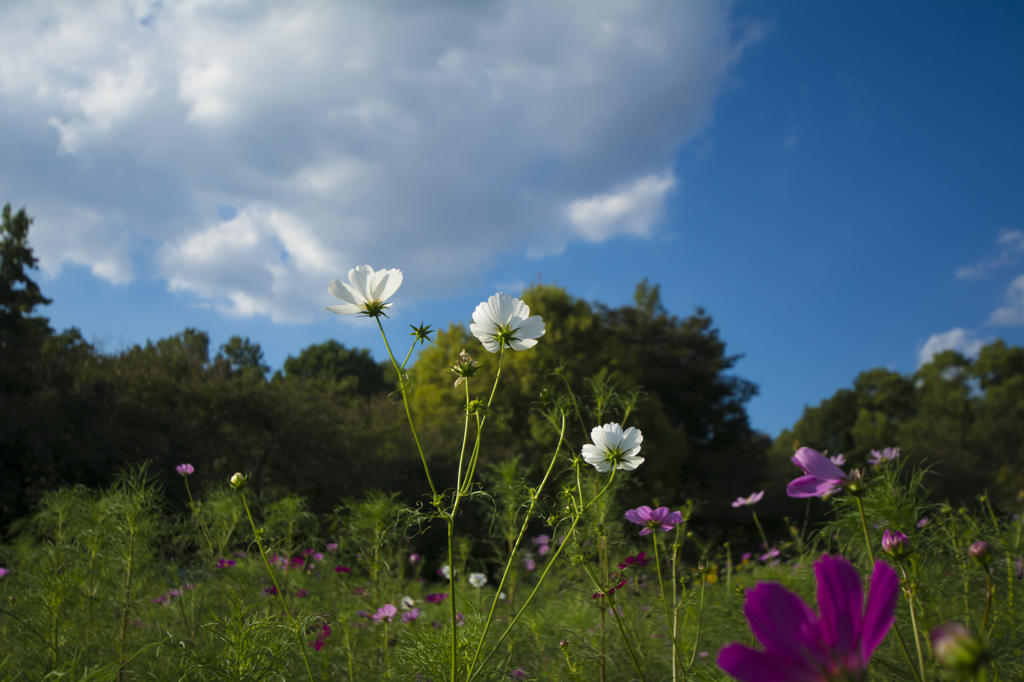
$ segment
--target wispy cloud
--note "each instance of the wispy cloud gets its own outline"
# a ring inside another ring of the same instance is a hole
[[[402,268],[420,295],[445,295],[481,276],[501,252],[548,252],[575,240],[600,241],[623,235],[650,239],[675,179],[670,170],[677,150],[709,125],[717,96],[746,48],[764,34],[757,24],[736,25],[729,4],[711,0],[680,3],[568,0],[556,3],[499,1],[486,3],[270,3],[56,2],[6,3],[0,9],[6,44],[0,55],[0,178],[8,198],[38,216],[31,238],[44,267],[55,275],[63,263],[81,264],[113,283],[155,277],[229,315],[265,315],[282,322],[302,321],[327,302],[326,282],[359,264]],[[225,206],[238,212],[229,219],[217,217]]]
[[[999,308],[992,312],[988,322],[995,325],[1017,325],[1024,324],[1024,275],[1020,275],[1011,282],[1005,294],[1006,305]]]
[[[962,279],[980,279],[993,270],[1003,267],[1015,265],[1020,262],[1021,257],[1024,252],[1024,232],[1017,230],[1007,230],[1003,229],[997,241],[997,245],[1001,247],[1000,252],[997,256],[984,259],[972,266],[964,266],[957,269],[956,277]]]
[[[930,336],[918,353],[919,367],[931,362],[934,356],[946,350],[953,350],[959,352],[968,357],[976,357],[984,344],[975,331],[957,327],[944,333],[937,333]]]

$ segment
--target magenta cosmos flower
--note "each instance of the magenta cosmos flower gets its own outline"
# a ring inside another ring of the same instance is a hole
[[[827,682],[841,679],[860,680],[873,653],[884,639],[894,621],[899,591],[899,580],[894,570],[883,562],[876,562],[865,606],[860,578],[853,566],[843,558],[824,555],[814,566],[818,584],[819,616],[796,595],[776,583],[761,583],[749,592],[744,610],[754,634],[764,647],[763,651],[734,642],[721,650],[716,663],[729,674],[742,682]]]
[[[647,535],[658,529],[665,531],[670,531],[683,520],[681,512],[670,512],[668,507],[660,507],[653,510],[646,505],[633,510],[628,510],[625,514],[625,518],[629,521],[645,527],[640,531],[639,535]]]
[[[876,466],[895,459],[900,456],[900,448],[896,447],[897,448],[886,448],[881,451],[875,450],[871,450],[871,458],[869,459],[869,463]]]
[[[751,494],[749,497],[738,497],[732,504],[732,508],[738,508],[742,506],[752,506],[760,501],[764,496],[764,491],[760,491]]]
[[[393,617],[398,614],[398,610],[393,604],[385,604],[377,610],[375,614],[372,615],[372,619],[376,622],[384,622],[382,621],[392,622]]]
[[[183,463],[175,466],[175,471],[180,475],[184,476],[188,476],[194,473],[194,466],[188,463]]]
[[[835,490],[848,480],[848,476],[835,464],[822,454],[808,447],[802,447],[796,451],[795,455],[791,458],[792,462],[804,471],[805,475],[790,482],[787,487],[787,494],[791,497],[801,498],[812,497],[820,497]]]

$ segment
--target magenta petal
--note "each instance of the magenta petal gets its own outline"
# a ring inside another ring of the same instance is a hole
[[[833,651],[833,656],[836,660],[847,661],[849,653],[857,649],[862,627],[863,593],[859,575],[854,567],[844,558],[825,555],[814,566],[818,584],[818,600],[821,617],[821,633],[825,642]]]
[[[861,637],[861,659],[866,663],[883,640],[895,619],[895,611],[898,600],[900,581],[895,571],[883,562],[877,561],[871,578]]]
[[[809,665],[824,662],[830,658],[818,635],[818,617],[798,596],[776,583],[759,583],[748,594],[744,610],[753,633],[769,653],[788,659],[798,661],[807,660]]]
[[[741,644],[734,643],[726,646],[719,653],[717,660],[718,666],[731,676],[742,682],[823,682],[822,675],[806,664],[789,660],[764,652],[757,651]]]
[[[790,460],[806,473],[823,479],[841,480],[846,478],[846,474],[828,458],[811,448],[801,447]]]
[[[669,524],[677,525],[682,523],[683,519],[681,512],[677,511],[668,515],[663,521]]]
[[[840,481],[822,479],[812,475],[806,475],[793,480],[787,485],[787,495],[796,498],[819,497],[825,495],[838,485]]]
[[[625,518],[629,521],[641,525],[646,524],[651,518],[652,511],[650,507],[642,506],[632,510],[625,511]]]
[[[639,533],[641,536],[650,534],[654,531],[650,528],[648,527],[644,527]]]

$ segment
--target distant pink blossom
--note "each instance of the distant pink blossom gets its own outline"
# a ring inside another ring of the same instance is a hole
[[[217,563],[217,568],[225,568],[232,567],[236,565],[236,561],[228,559],[220,558]]]
[[[409,563],[414,566],[419,565],[422,560],[422,556],[416,553],[410,553],[408,559]]]
[[[398,610],[393,604],[385,604],[376,611],[377,612],[371,616],[374,621],[379,623],[384,621],[388,622],[392,622],[393,617],[398,614]]]
[[[0,578],[1,578],[5,576],[10,572],[8,568],[4,567],[0,567]]]
[[[434,594],[429,594],[425,597],[425,601],[429,603],[435,604],[443,602],[449,595],[449,593],[436,593]]]
[[[748,592],[744,610],[753,633],[763,646],[763,651],[735,642],[720,650],[717,662],[720,668],[742,682],[827,682],[840,679],[861,679],[874,652],[887,634],[895,619],[895,610],[899,594],[899,579],[893,569],[881,561],[876,562],[865,605],[860,577],[852,565],[843,558],[824,555],[814,566],[818,584],[819,616],[796,595],[776,583],[760,583]]]
[[[193,465],[187,463],[183,463],[175,466],[175,471],[179,474],[186,477],[194,473],[194,469]]]
[[[278,589],[274,586],[269,586],[264,588],[263,592],[270,596],[275,596],[279,594]]]
[[[300,589],[296,592],[295,596],[298,598],[304,598],[308,596],[309,594],[306,590],[302,589]]]
[[[738,497],[732,504],[732,508],[738,508],[744,506],[752,506],[760,501],[764,496],[764,491],[752,493],[749,497]]]
[[[421,613],[418,608],[413,608],[402,614],[402,621],[405,623],[410,623],[416,620],[420,617]]]
[[[346,566],[340,566],[340,565],[335,567],[334,571],[337,573],[342,573],[347,574],[351,572],[350,568]]]
[[[524,565],[527,571],[534,571],[536,568],[536,562],[531,555],[527,555],[524,559]]]
[[[840,454],[833,456],[829,457],[830,461],[832,461],[835,465],[839,466],[843,466],[847,463],[844,454],[840,453]]]
[[[331,634],[331,630],[330,625],[325,623],[320,628],[314,641],[308,644],[311,646],[317,651],[327,644],[327,639]]]
[[[876,466],[895,459],[900,456],[900,448],[896,447],[897,448],[886,448],[881,451],[875,450],[871,450],[871,458],[869,459],[869,463]]]
[[[333,543],[327,543],[326,548],[327,551],[332,553],[337,551],[338,549],[338,545],[339,544],[331,542]]]
[[[651,559],[646,557],[645,552],[641,552],[634,556],[627,556],[623,563],[618,564],[618,569],[624,569],[632,567],[637,568],[642,568],[647,566],[651,561]]]
[[[780,552],[778,548],[771,548],[768,552],[758,557],[760,561],[764,562],[777,557],[780,556]]]
[[[804,471],[805,475],[790,482],[787,487],[788,496],[797,498],[820,497],[832,492],[848,480],[848,476],[831,461],[819,452],[807,447],[801,447],[791,459],[799,467]]]
[[[312,556],[314,562],[318,563],[322,562],[325,556],[321,553],[317,552]]]
[[[643,536],[649,534],[656,530],[669,531],[682,522],[682,515],[680,511],[670,512],[669,507],[660,507],[653,510],[647,506],[641,506],[636,509],[625,511],[625,518],[629,521],[645,527],[638,533]]]
[[[917,521],[916,528],[921,529],[928,525],[929,521],[930,521],[929,517],[923,517]]]

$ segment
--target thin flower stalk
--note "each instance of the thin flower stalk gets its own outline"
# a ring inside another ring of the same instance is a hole
[[[612,613],[615,619],[628,652],[636,670],[642,682],[646,682],[645,676],[634,651],[622,620],[615,603],[614,598],[610,590],[606,592],[604,587],[600,583],[594,574],[589,562],[584,559],[581,564],[594,585],[596,590],[603,593],[607,599]],[[576,544],[578,553],[582,556],[585,554],[577,539]]]
[[[871,564],[874,565],[875,561],[873,550],[867,526],[863,503],[859,495],[854,497],[857,502],[866,545]]]
[[[668,626],[671,620],[669,605],[665,591],[662,574],[657,533],[652,533],[654,544],[655,564],[658,577],[660,595],[666,618],[666,626]],[[677,643],[674,629],[670,635],[672,650],[672,658],[673,680],[676,680],[676,669]]]
[[[533,589],[523,605],[511,620],[502,634],[488,653],[480,662],[480,668],[470,670],[470,675],[466,682],[471,682],[498,648],[527,609],[543,584],[549,572],[568,543],[562,542],[546,564]],[[582,517],[583,513],[607,491],[613,483],[617,469],[613,469],[608,482],[598,495],[585,506],[581,506],[574,514],[574,520],[566,534],[566,538],[571,537]],[[579,461],[577,461],[577,474],[579,470]]]
[[[698,617],[698,625],[693,648],[690,660],[685,673],[688,675],[694,665],[699,647],[699,643],[702,630],[704,604],[706,583],[707,583],[706,574],[702,574],[701,587],[701,593]]]
[[[526,534],[528,524],[541,493],[554,467],[564,441],[566,421],[564,412],[562,412],[561,421],[560,437],[548,469],[537,490],[531,494],[531,501],[519,534],[511,551],[500,581],[496,588],[495,597],[492,602],[480,639],[469,668],[472,672],[479,657],[495,613],[498,601],[497,595],[500,595],[510,574],[517,550]],[[557,551],[549,565],[558,555]]]
[[[908,601],[912,625],[914,632],[915,642],[917,653],[920,672],[919,679],[923,680],[926,679],[924,660],[916,618],[915,609],[915,599],[916,595],[902,559],[898,562],[907,586],[906,596]]]
[[[438,497],[438,491],[432,479],[423,449],[418,436],[412,416],[407,393],[405,381],[403,379],[403,372],[396,361],[379,317],[375,317],[388,353],[398,377],[400,390],[403,398],[403,402],[407,417],[417,449],[424,467],[425,473],[436,504]]]
[[[766,538],[766,535],[755,511],[751,507],[751,511],[753,519],[762,539],[765,551],[769,551],[770,547]]]
[[[256,529],[255,523],[244,490],[240,489],[239,491],[252,529],[257,546],[275,590],[275,593],[280,601],[284,611],[290,620],[294,620],[285,600],[284,595],[277,583],[276,578],[267,558],[261,539],[261,532]],[[310,681],[313,682],[313,677],[306,652],[306,648],[301,633],[296,628],[296,636],[298,640],[300,650]]]
[[[979,634],[984,635],[987,623],[989,618],[993,592],[992,580],[990,571],[985,567],[985,574],[987,583],[986,596],[986,604],[982,622]]]

